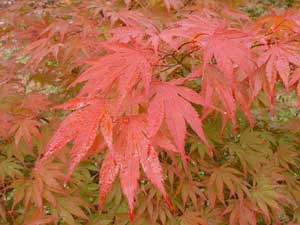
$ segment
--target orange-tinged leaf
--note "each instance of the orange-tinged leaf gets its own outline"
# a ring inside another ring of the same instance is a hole
[[[230,214],[229,221],[230,225],[256,225],[257,223],[256,215],[257,209],[251,202],[247,200],[242,199],[235,201],[231,201],[229,207],[227,207],[223,214],[231,213]]]
[[[16,146],[18,146],[20,142],[21,138],[23,138],[28,145],[31,146],[32,142],[32,135],[36,137],[37,138],[41,137],[40,136],[39,126],[41,126],[41,123],[31,118],[20,118],[20,119],[16,121],[16,126],[15,124],[13,128],[12,126],[10,133],[13,133],[15,130],[15,142]]]
[[[208,198],[213,208],[215,206],[215,202],[217,197],[223,204],[225,204],[224,189],[228,188],[230,192],[230,197],[238,193],[239,197],[243,197],[242,193],[244,193],[240,191],[245,191],[246,189],[246,184],[244,180],[243,180],[241,176],[241,172],[227,165],[222,165],[224,166],[214,168],[212,169],[212,173],[208,180],[207,187],[208,194]]]
[[[183,2],[180,0],[164,0],[164,3],[168,11],[170,11],[171,7],[177,10],[178,10],[183,6]]]
[[[26,225],[36,225],[49,224],[57,221],[58,219],[58,217],[53,215],[43,215],[39,210],[35,210],[23,224]]]

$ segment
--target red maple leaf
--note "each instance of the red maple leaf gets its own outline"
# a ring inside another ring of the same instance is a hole
[[[66,183],[74,170],[77,164],[88,154],[91,147],[92,147],[97,135],[97,131],[100,124],[101,132],[104,137],[106,142],[109,147],[112,145],[112,122],[111,118],[103,101],[98,99],[96,99],[88,105],[85,103],[80,103],[83,105],[87,105],[87,106],[76,111],[67,116],[61,124],[51,139],[46,147],[44,156],[37,162],[36,167],[37,168],[52,155],[58,150],[67,144],[68,142],[73,141],[73,147],[71,150],[71,163],[68,174],[65,179]],[[64,104],[61,108],[72,108],[75,103],[71,100],[70,107],[68,104]],[[79,100],[83,100],[81,99],[78,100],[78,106],[80,104]]]
[[[193,72],[193,76],[201,76],[202,80],[202,88],[200,94],[204,101],[203,109],[202,113],[202,117],[205,118],[211,113],[215,111],[221,112],[223,120],[222,129],[224,128],[228,120],[231,120],[235,132],[237,128],[236,116],[237,105],[239,105],[247,117],[249,121],[251,126],[253,126],[253,120],[250,109],[249,98],[245,90],[248,86],[244,87],[243,81],[244,80],[240,81],[238,76],[236,76],[234,81],[235,85],[235,93],[229,88],[231,83],[230,78],[215,66],[211,65],[207,65],[206,69],[203,73],[196,68]]]
[[[100,45],[111,52],[111,53],[103,57],[87,62],[92,66],[80,75],[72,85],[85,81],[87,81],[80,93],[80,96],[93,96],[99,93],[106,95],[108,92],[111,93],[115,84],[118,83],[117,90],[119,105],[123,101],[133,88],[137,86],[142,81],[144,89],[148,90],[152,76],[152,64],[158,60],[146,50],[133,48],[126,44],[106,43]]]
[[[300,54],[298,53],[299,45],[294,43],[283,42],[279,42],[268,46],[262,46],[266,50],[258,57],[258,65],[261,66],[266,64],[266,76],[269,83],[271,87],[272,94],[274,94],[275,83],[277,79],[277,74],[278,74],[284,85],[287,90],[289,89],[289,82],[291,70],[290,69],[290,63],[296,65],[300,65]]]
[[[149,46],[153,48],[156,52],[158,51],[159,41],[160,43],[159,31],[154,25],[149,27],[145,27],[134,25],[135,26],[130,26],[118,27],[110,30],[110,33],[113,35],[111,39],[112,42],[118,42],[122,43],[137,42],[137,43],[145,45],[145,47]]]
[[[177,86],[170,82],[165,82],[163,83],[154,83],[151,87],[151,91],[154,96],[149,105],[148,112],[148,133],[150,137],[155,136],[159,130],[162,124],[164,119],[172,137],[183,159],[185,159],[184,146],[185,142],[184,140],[187,132],[186,129],[186,120],[192,128],[207,146],[212,154],[212,150],[206,138],[202,129],[202,123],[199,117],[197,112],[191,104],[191,102],[197,104],[204,104],[201,98],[197,93],[190,89],[182,86]]]
[[[201,48],[203,53],[203,71],[205,71],[207,65],[214,61],[215,61],[217,67],[228,77],[230,86],[234,93],[235,87],[234,77],[236,68],[238,68],[250,76],[255,66],[251,51],[250,52],[251,40],[251,34],[241,31],[243,30],[230,28],[229,24],[224,21],[222,21],[213,15],[203,13],[195,13],[176,23],[174,28],[167,30],[161,34],[162,39],[172,46],[176,48],[178,47],[178,41],[174,40],[174,38],[180,38],[181,47],[185,43],[191,42]]]
[[[221,26],[215,30],[213,34],[206,35],[201,38],[200,42],[203,47],[204,54],[203,55],[203,63],[204,68],[211,60],[213,56],[217,63],[218,68],[230,77],[233,77],[234,71],[235,66],[238,65],[242,70],[248,74],[250,74],[252,70],[253,64],[252,55],[251,57],[250,48],[246,44],[245,40],[249,39],[248,35],[238,30],[229,29]],[[230,48],[227,47],[230,46]]]
[[[114,144],[113,148],[106,153],[105,157],[100,170],[99,181],[100,190],[99,195],[99,209],[101,210],[104,199],[111,187],[119,172],[120,174],[120,179],[123,192],[126,197],[128,202],[131,219],[133,218],[133,205],[135,192],[138,186],[138,180],[140,176],[139,169],[139,164],[141,164],[146,176],[163,195],[167,203],[170,204],[163,185],[163,180],[162,169],[158,157],[158,155],[146,133],[147,131],[147,124],[144,116],[131,116],[123,118],[123,124],[120,125],[118,138]]]

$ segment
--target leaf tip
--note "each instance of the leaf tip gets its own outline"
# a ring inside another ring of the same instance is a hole
[[[135,221],[134,220],[134,215],[132,210],[130,210],[129,213],[129,217],[131,222]]]
[[[168,196],[165,196],[165,201],[168,208],[172,211],[174,210],[174,207],[172,205]]]
[[[209,145],[208,147],[209,155],[212,159],[214,156],[214,154],[213,147]]]

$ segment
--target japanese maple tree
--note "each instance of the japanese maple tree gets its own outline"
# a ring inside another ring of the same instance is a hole
[[[300,15],[299,6],[291,1],[286,9],[279,4],[266,8],[261,16],[250,14],[245,1],[191,0],[57,0],[33,1],[17,0],[0,3],[0,184],[1,191],[0,214],[3,223],[35,225],[44,224],[140,224],[187,225],[194,224],[211,225],[300,224],[300,119],[298,113],[300,106]]]

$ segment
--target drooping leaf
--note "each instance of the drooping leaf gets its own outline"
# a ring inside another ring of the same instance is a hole
[[[99,184],[100,188],[99,197],[99,208],[102,209],[103,200],[110,189],[119,171],[121,185],[123,192],[127,199],[131,218],[133,215],[133,209],[134,197],[138,184],[137,182],[140,176],[139,171],[139,165],[140,163],[147,177],[162,194],[169,204],[169,201],[163,185],[163,180],[162,171],[156,150],[155,150],[146,134],[146,124],[143,117],[133,117],[123,118],[123,124],[120,129],[118,138],[112,149],[107,152],[100,170]]]
[[[102,133],[107,141],[107,145],[111,147],[112,139],[112,124],[110,116],[106,115],[108,114],[103,101],[97,99],[92,103],[84,108],[80,109],[77,111],[73,112],[62,122],[54,135],[46,147],[45,152],[42,158],[37,162],[36,166],[37,168],[58,150],[67,144],[68,142],[73,141],[73,147],[71,151],[71,163],[69,171],[66,177],[65,182],[69,179],[76,166],[87,154],[89,150],[92,146],[96,137],[98,128],[100,126]],[[63,107],[67,107],[66,105]]]

